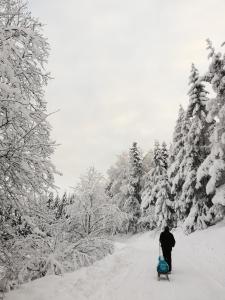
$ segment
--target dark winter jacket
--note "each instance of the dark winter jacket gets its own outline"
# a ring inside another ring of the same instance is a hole
[[[168,231],[170,230],[167,230],[163,231],[160,235],[160,241],[162,249],[169,251],[171,251],[173,246],[175,246],[175,240],[173,234]]]

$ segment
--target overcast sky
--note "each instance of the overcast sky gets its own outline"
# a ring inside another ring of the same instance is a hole
[[[129,148],[133,141],[137,141],[144,152],[152,148],[155,139],[170,143],[177,115],[179,104],[187,105],[188,78],[192,61],[203,73],[207,67],[207,55],[205,39],[209,37],[218,48],[225,39],[225,0],[79,0],[29,0],[31,13],[45,24],[44,33],[48,39],[51,47],[48,67],[54,78],[49,84],[46,93],[49,112],[61,109],[58,113],[48,118],[53,127],[52,136],[60,145],[56,151],[53,160],[57,168],[63,173],[63,177],[56,177],[56,182],[63,190],[74,185],[80,175],[93,165],[103,173],[116,161],[116,155]]]

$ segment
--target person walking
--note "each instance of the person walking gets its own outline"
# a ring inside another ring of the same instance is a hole
[[[163,254],[163,256],[166,262],[168,263],[169,267],[169,272],[173,271],[172,270],[171,257],[172,248],[174,247],[176,242],[175,239],[168,226],[166,226],[163,232],[161,232],[159,240],[160,242]]]

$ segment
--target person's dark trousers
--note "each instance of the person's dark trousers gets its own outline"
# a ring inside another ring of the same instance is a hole
[[[164,258],[167,263],[168,263],[169,267],[169,271],[170,273],[172,269],[171,260],[171,250],[166,249],[162,249]]]

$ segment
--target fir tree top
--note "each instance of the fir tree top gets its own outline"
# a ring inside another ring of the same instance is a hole
[[[141,156],[139,148],[138,150],[137,142],[134,142],[130,150],[130,157],[131,171],[132,169],[134,174],[138,174],[141,175],[142,173],[142,161]]]
[[[190,88],[188,93],[189,97],[189,105],[187,111],[187,115],[190,119],[196,115],[200,118],[205,118],[206,116],[206,109],[205,105],[207,100],[207,96],[208,92],[205,89],[205,87],[202,81],[200,80],[198,71],[194,64],[192,64],[190,77],[189,78],[189,82]]]

